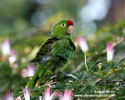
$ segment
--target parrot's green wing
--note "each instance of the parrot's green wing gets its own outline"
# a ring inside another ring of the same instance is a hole
[[[51,53],[52,56],[55,57],[60,57],[58,58],[66,59],[66,60],[70,58],[72,58],[73,55],[75,50],[75,47],[72,41],[68,38],[64,39],[62,39],[57,41],[53,44],[51,48],[52,48]]]
[[[44,63],[48,61],[54,60],[58,58],[66,59],[71,58],[72,58],[72,56],[75,50],[75,47],[73,43],[70,39],[66,38],[67,39],[61,39],[59,40],[58,38],[52,37],[46,41],[41,47],[39,51],[36,56],[37,57],[30,62],[35,62]]]
[[[36,56],[35,59],[34,59],[30,62],[34,62],[43,63],[49,61],[51,59],[52,59],[50,52],[51,54],[51,46],[54,42],[58,40],[58,38],[54,37],[50,37],[46,42],[41,45],[43,46],[41,46],[39,51]]]

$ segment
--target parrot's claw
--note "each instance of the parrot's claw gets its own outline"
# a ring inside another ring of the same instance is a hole
[[[64,76],[66,76],[71,77],[75,79],[79,79],[77,77],[71,74],[69,74],[65,72],[61,71],[62,74],[63,72]]]
[[[56,78],[59,76],[57,75],[53,75],[51,78],[51,79]]]

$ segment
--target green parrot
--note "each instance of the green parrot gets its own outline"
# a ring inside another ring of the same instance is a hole
[[[40,49],[37,54],[35,58],[30,62],[36,62],[40,64],[40,65],[35,74],[29,82],[28,85],[30,88],[36,87],[34,86],[38,85],[36,86],[40,85],[40,84],[45,77],[47,75],[48,71],[52,70],[53,68],[57,68],[62,66],[66,63],[68,59],[72,58],[73,55],[75,50],[75,47],[71,39],[71,35],[73,31],[73,22],[70,20],[62,20],[60,21],[52,27],[52,29],[51,36],[41,45]]]

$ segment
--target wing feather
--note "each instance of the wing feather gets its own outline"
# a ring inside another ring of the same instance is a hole
[[[52,58],[51,55],[51,46],[54,42],[58,40],[58,38],[52,37],[50,38],[44,43],[42,45],[40,48],[40,49],[37,54],[35,58],[36,59],[34,59],[30,62],[37,62],[42,63],[47,61]]]

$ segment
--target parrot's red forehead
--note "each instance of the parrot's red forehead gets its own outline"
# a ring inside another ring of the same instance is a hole
[[[67,21],[68,25],[68,26],[73,25],[73,22],[70,20]]]

